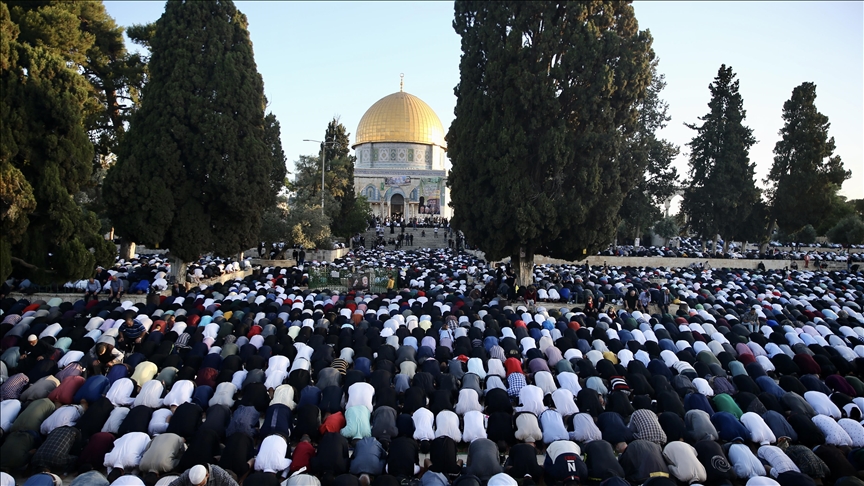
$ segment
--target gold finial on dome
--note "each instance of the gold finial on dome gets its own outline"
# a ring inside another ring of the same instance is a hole
[[[403,92],[404,82],[404,73],[400,73],[400,92]]]

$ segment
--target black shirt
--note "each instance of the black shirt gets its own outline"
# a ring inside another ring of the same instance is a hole
[[[166,433],[173,433],[188,440],[194,436],[201,423],[203,411],[197,404],[187,402],[178,406],[171,418]]]
[[[349,446],[346,438],[339,433],[327,433],[322,437],[318,447],[316,455],[312,460],[310,464],[312,472],[317,475],[325,473],[336,475],[347,473],[349,469]]]
[[[447,436],[443,436],[437,438],[431,442],[430,453],[430,459],[432,463],[428,470],[446,475],[457,474],[462,470],[457,463],[457,445],[453,439]]]
[[[226,440],[225,447],[218,464],[223,469],[232,471],[240,478],[250,470],[248,460],[254,456],[254,443],[253,439],[244,433],[235,433]],[[257,483],[248,483],[251,484],[259,484]]]
[[[153,409],[143,405],[138,405],[140,406],[133,407],[126,416],[120,426],[117,435],[118,437],[132,432],[141,432],[148,433],[148,427],[153,411]]]
[[[587,469],[587,475],[590,480],[604,480],[614,476],[623,478],[625,474],[614,453],[610,444],[605,440],[587,442],[582,448],[582,452],[587,456],[585,462]]]
[[[510,450],[510,453],[504,467],[506,473],[515,479],[520,480],[526,475],[530,475],[535,481],[540,479],[543,473],[543,469],[537,462],[537,450],[533,445],[524,443],[514,445]]]
[[[414,477],[414,465],[419,463],[419,447],[417,443],[413,438],[400,437],[393,440],[390,445],[388,453],[388,473],[397,477],[401,476],[410,477]]]

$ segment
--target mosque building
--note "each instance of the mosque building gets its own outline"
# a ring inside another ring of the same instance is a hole
[[[365,196],[371,205],[373,214],[383,219],[403,217],[407,220],[414,218],[440,217],[449,218],[451,214],[446,179],[451,165],[446,153],[445,130],[436,113],[421,99],[402,90],[400,85],[400,91],[386,96],[375,103],[367,110],[359,122],[353,147],[355,151],[354,185],[356,194]]]

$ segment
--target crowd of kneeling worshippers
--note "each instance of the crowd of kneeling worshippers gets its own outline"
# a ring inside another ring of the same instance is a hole
[[[0,380],[0,485],[74,485],[322,485],[329,486],[601,484],[606,485],[864,485],[864,380],[864,275],[845,272],[718,270],[656,270],[572,266],[569,270],[580,281],[642,290],[651,286],[672,288],[681,305],[666,313],[611,308],[611,312],[586,312],[586,304],[524,306],[493,297],[469,298],[470,284],[478,290],[507,276],[459,256],[410,260],[399,286],[382,294],[290,287],[285,277],[298,269],[266,268],[246,278],[161,298],[159,305],[101,300],[0,300]],[[554,270],[547,267],[534,275],[538,284]],[[437,275],[433,286],[422,277],[431,272]],[[377,254],[392,261],[406,255]]]

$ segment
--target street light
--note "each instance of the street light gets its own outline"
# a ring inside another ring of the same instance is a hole
[[[331,144],[335,144],[335,141],[324,142],[316,140],[308,139],[303,139],[303,141],[310,142],[315,142],[321,144],[325,146],[322,150],[322,181],[321,196],[322,216],[324,213],[324,196],[325,174],[326,145]]]

